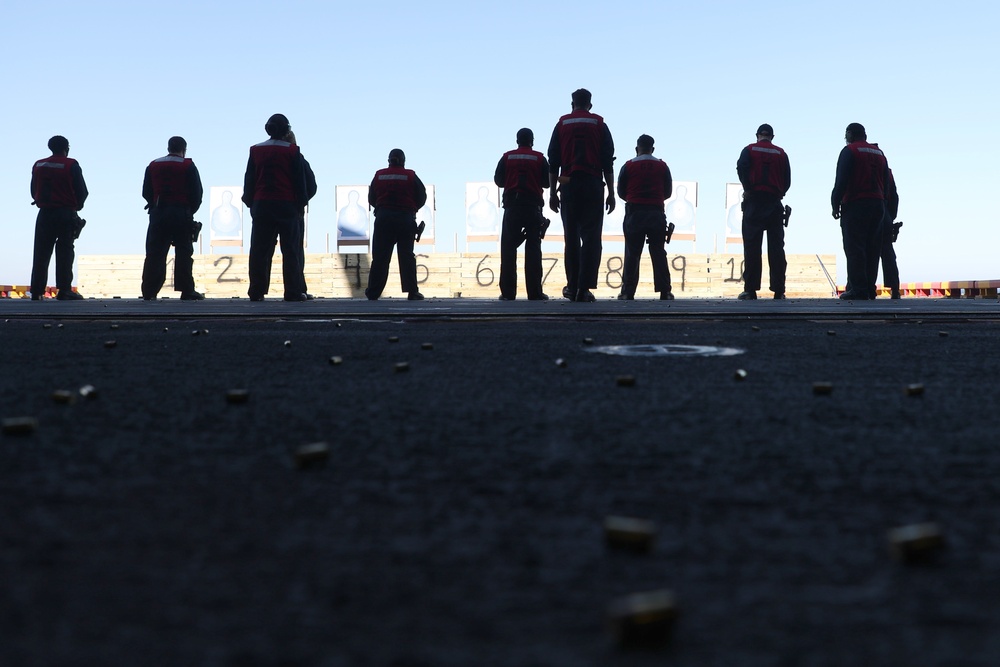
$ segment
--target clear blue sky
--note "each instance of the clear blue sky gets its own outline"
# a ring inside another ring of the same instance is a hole
[[[711,252],[710,233],[723,235],[725,182],[735,181],[735,161],[760,122],[770,122],[792,162],[793,185],[785,201],[795,210],[786,239],[788,253],[842,253],[839,227],[830,215],[829,197],[846,124],[859,121],[886,152],[899,186],[904,227],[897,248],[903,281],[1000,278],[994,255],[1000,244],[1000,226],[994,218],[1000,144],[995,98],[1000,48],[995,32],[1000,10],[989,2],[669,2],[483,3],[423,2],[339,3],[220,1],[156,4],[100,1],[9,3],[0,22],[0,53],[4,66],[2,118],[7,137],[0,152],[0,203],[4,235],[0,248],[0,283],[28,284],[35,212],[28,187],[32,162],[47,155],[46,142],[53,133],[67,136],[92,191],[83,214],[89,223],[77,246],[77,254],[143,254],[147,218],[140,195],[143,170],[175,133],[184,136],[206,186],[240,184],[249,146],[265,138],[262,126],[270,113],[286,113],[321,186],[311,206],[309,252],[322,252],[326,233],[335,231],[334,186],[368,182],[393,146],[405,149],[409,166],[437,188],[439,251],[452,251],[454,233],[464,233],[465,182],[491,180],[498,157],[513,146],[517,128],[531,126],[542,151],[557,117],[568,111],[571,90],[589,87],[616,140],[618,165],[631,156],[637,135],[650,133],[677,180],[699,181],[699,252]],[[838,261],[838,282],[846,280],[842,256]]]

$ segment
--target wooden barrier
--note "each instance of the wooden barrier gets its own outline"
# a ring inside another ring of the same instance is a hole
[[[499,294],[499,253],[416,253],[417,276],[421,291],[427,297],[450,297],[497,298]],[[735,297],[743,288],[742,278],[743,256],[739,254],[681,254],[667,254],[675,297]],[[364,298],[371,255],[359,254],[310,254],[306,256],[305,276],[309,292],[317,296],[332,298]],[[78,257],[79,290],[88,297],[107,298],[112,297],[135,298],[141,295],[142,255],[93,255]],[[232,255],[194,255],[194,274],[196,288],[211,298],[247,297],[248,254]],[[835,291],[835,255],[788,255],[786,294],[790,297],[831,297]],[[600,298],[612,298],[619,293],[622,281],[623,257],[621,253],[606,253],[602,258],[598,287],[594,294]],[[559,297],[566,282],[564,260],[561,253],[543,254],[543,288],[552,298]],[[654,298],[651,264],[645,253],[640,266],[640,280],[636,298]],[[269,296],[280,298],[283,294],[281,254],[275,253]],[[394,256],[384,296],[402,296]],[[159,296],[177,297],[172,284],[173,258],[168,258],[167,281]],[[523,255],[518,255],[518,297],[524,298]],[[768,267],[765,256],[761,297],[766,297]]]

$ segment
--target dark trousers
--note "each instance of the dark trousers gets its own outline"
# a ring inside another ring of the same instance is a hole
[[[375,215],[372,239],[372,259],[369,275],[368,287],[364,293],[371,299],[380,297],[386,285],[393,249],[396,248],[399,273],[402,291],[407,293],[418,291],[415,256],[413,252],[416,230],[415,212],[377,209]]]
[[[892,221],[886,216],[883,220],[883,226],[881,250],[880,254],[882,263],[883,279],[884,286],[892,289],[899,290],[900,282],[897,260],[892,239],[893,233]]]
[[[777,294],[784,293],[785,289],[786,260],[784,246],[783,210],[780,199],[769,197],[767,198],[748,198],[743,203],[743,214],[742,231],[745,263],[744,272],[744,290],[756,292],[761,289],[762,269],[762,252],[763,238],[766,231],[769,266],[770,290]]]
[[[597,288],[602,248],[601,240],[604,210],[604,185],[601,177],[577,172],[572,175],[570,181],[561,186],[560,206],[565,236],[565,258],[567,285],[570,291]]]
[[[528,299],[539,299],[542,293],[542,258],[540,234],[542,222],[541,205],[510,203],[505,204],[501,237],[501,265],[499,283],[501,294],[514,300],[517,292],[517,250],[521,243],[525,244],[525,286]]]
[[[54,247],[56,262],[55,275],[58,291],[72,292],[73,266],[75,258],[75,230],[76,212],[68,208],[40,208],[36,220],[30,290],[33,296],[43,296],[46,287],[50,262]]]
[[[670,292],[671,284],[665,249],[666,235],[666,220],[663,207],[634,205],[628,204],[626,208],[626,212],[623,225],[625,238],[625,255],[624,260],[622,293],[631,296],[635,295],[640,276],[639,267],[644,245],[648,242],[652,266],[655,292]]]
[[[255,201],[251,207],[252,227],[249,257],[249,277],[250,283],[248,291],[249,298],[261,298],[269,292],[271,270],[275,246],[279,239],[282,253],[282,270],[285,296],[301,294],[300,286],[303,270],[301,266],[303,233],[300,229],[302,223],[301,208],[290,202]]]
[[[875,299],[876,284],[882,241],[882,221],[885,214],[884,200],[879,199],[864,199],[841,205],[841,225],[847,266],[848,288],[852,291]]]
[[[147,232],[145,247],[146,254],[143,269],[141,290],[144,298],[155,298],[163,286],[166,276],[166,258],[172,244],[175,248],[173,286],[177,292],[193,292],[195,288],[192,272],[193,266],[192,216],[187,207],[174,206],[152,208],[149,212],[149,224]]]

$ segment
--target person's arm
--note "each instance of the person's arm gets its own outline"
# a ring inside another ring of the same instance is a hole
[[[142,191],[142,197],[147,203],[146,209],[152,208],[154,204],[153,197],[153,190],[149,166],[147,166],[145,170]]]
[[[785,172],[785,177],[782,191],[781,195],[782,199],[790,188],[791,183],[790,164],[787,154],[783,154],[784,160]]]
[[[617,187],[618,196],[627,202],[626,192],[627,194],[627,184],[628,178],[626,170],[626,165],[623,165],[619,172]]]
[[[202,203],[204,193],[199,171],[195,165],[191,162],[191,167],[188,171],[187,180],[188,198],[190,211],[192,215],[198,211]]]
[[[549,167],[549,183],[550,187],[549,200],[550,209],[554,212],[558,213],[560,208],[560,204],[558,192],[558,175],[561,165],[561,148],[557,125],[553,130],[547,152]]]
[[[77,202],[77,211],[82,210],[85,201],[89,194],[79,163],[74,163],[71,171],[72,183]]]
[[[835,184],[831,196],[832,214],[835,219],[840,219],[840,214],[841,202],[846,191],[853,167],[853,159],[851,151],[846,145],[842,150],[838,158]]]
[[[894,221],[898,215],[899,200],[897,188],[892,174],[890,169],[887,184],[887,196],[886,201],[887,209],[890,221]]]
[[[494,182],[496,186],[502,188],[505,186],[506,178],[506,156],[502,156],[497,165],[494,176]]]
[[[670,198],[672,195],[672,176],[669,167],[665,163],[664,182],[664,188],[665,200]]]
[[[746,146],[741,152],[736,165],[738,178],[742,186],[745,193],[750,192],[751,182],[750,184],[751,161],[750,150]]]
[[[374,209],[376,205],[377,199],[376,190],[377,178],[377,174],[373,178],[369,187],[368,194],[368,200],[369,208]]]
[[[541,175],[540,182],[543,189],[551,187],[548,178],[548,174],[550,173],[550,169],[549,162],[543,157],[541,164]]]
[[[613,138],[607,125],[602,125],[603,130],[602,134],[601,157],[602,168],[604,175],[604,179],[608,189],[608,195],[606,201],[606,209],[608,214],[613,212],[616,205],[614,185],[614,175],[613,168],[615,159]]]
[[[418,212],[426,203],[427,199],[427,194],[426,189],[420,178],[414,173],[415,201]]]
[[[311,200],[316,194],[318,190],[318,187],[315,175],[308,161],[303,156],[303,161],[305,173],[305,180],[307,200]]]
[[[256,170],[252,152],[251,151],[248,161],[244,179],[242,199],[243,203],[248,207],[252,207],[256,182]]]

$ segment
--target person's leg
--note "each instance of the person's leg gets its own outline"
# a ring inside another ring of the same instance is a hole
[[[368,299],[373,300],[380,298],[387,281],[389,266],[395,241],[395,235],[385,213],[377,216],[373,224],[372,243],[372,257],[367,288],[365,292]]]
[[[641,260],[642,250],[646,237],[642,229],[637,229],[635,214],[630,212],[626,215],[623,225],[625,240],[624,258],[622,269],[622,277],[621,298],[630,299],[634,297],[639,279],[639,265]]]
[[[519,214],[512,205],[504,208],[500,243],[501,261],[499,283],[501,298],[512,300],[516,298],[517,288],[517,249],[521,243],[524,232]]]
[[[774,293],[776,297],[784,295],[787,264],[784,248],[784,232],[783,219],[779,217],[774,217],[768,221],[767,232],[767,240],[769,271],[770,284],[769,289]]]
[[[191,295],[196,291],[193,276],[193,255],[192,222],[189,216],[185,213],[178,212],[171,221],[172,242],[175,249],[174,274],[174,289],[182,294]]]
[[[49,209],[40,209],[36,218],[33,247],[33,256],[30,287],[32,298],[43,298],[48,279],[49,267],[53,251],[53,247],[56,241],[56,227]]]
[[[150,212],[145,245],[145,257],[142,275],[141,292],[144,299],[152,299],[156,298],[165,281],[166,273],[166,259],[170,245],[170,238],[165,232],[165,224],[160,213],[155,209]]]
[[[540,233],[541,233],[542,217],[540,209],[535,208],[529,211],[523,226],[525,233],[525,288],[528,299],[537,300],[545,298],[542,287],[543,274],[542,269],[542,255]]]
[[[251,299],[261,299],[269,292],[271,267],[278,234],[277,226],[271,215],[261,210],[255,215],[251,208],[252,222],[249,256],[249,285],[248,294]]]
[[[396,245],[398,266],[402,291],[410,294],[419,293],[419,288],[416,275],[416,264],[414,251],[415,237],[417,224],[414,217],[404,217],[398,219],[395,226],[396,232]]]
[[[744,292],[749,294],[759,291],[761,287],[762,269],[762,249],[764,230],[764,226],[758,215],[758,208],[753,202],[745,201],[744,206],[742,228],[744,259]]]

